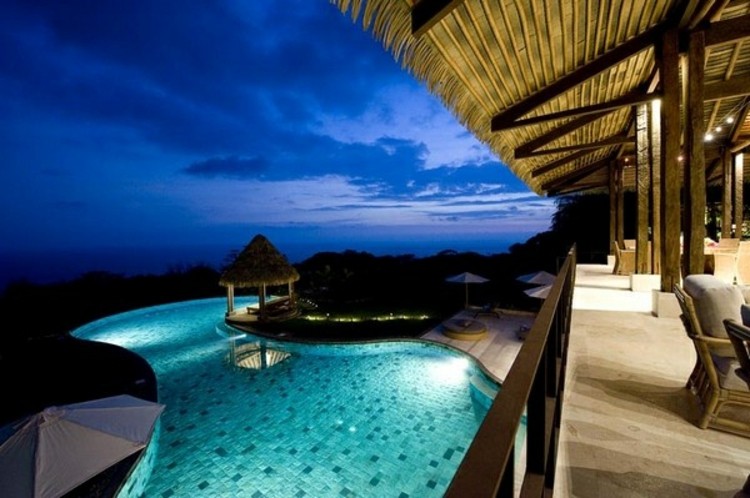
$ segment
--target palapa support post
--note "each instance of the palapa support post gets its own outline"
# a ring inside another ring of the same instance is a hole
[[[680,139],[680,94],[679,71],[679,44],[678,29],[672,28],[663,35],[658,44],[657,55],[663,98],[661,109],[661,141],[660,170],[662,182],[660,205],[661,213],[662,252],[661,291],[673,293],[674,285],[680,283],[680,188],[679,167]]]

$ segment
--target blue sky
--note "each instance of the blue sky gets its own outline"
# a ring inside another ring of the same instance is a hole
[[[458,242],[511,236],[521,240],[548,227],[555,202],[536,196],[468,132],[361,27],[324,0],[242,2],[5,0],[0,18],[0,155],[4,167],[0,168],[0,251],[175,245],[214,243],[241,248],[257,233],[264,233],[279,247],[294,241],[340,241],[353,249],[366,250],[369,243],[386,240],[419,241],[441,239],[447,249]]]

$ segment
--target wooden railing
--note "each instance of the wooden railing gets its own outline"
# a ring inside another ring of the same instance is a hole
[[[570,251],[560,269],[557,277],[517,357],[444,496],[450,498],[514,497],[519,491],[521,497],[551,496],[553,491],[561,414],[576,262],[575,245]],[[525,468],[518,471],[523,481],[516,487],[515,455],[521,449],[515,447],[516,436],[526,414],[526,451]]]

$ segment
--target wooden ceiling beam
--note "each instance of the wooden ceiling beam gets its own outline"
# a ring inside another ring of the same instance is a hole
[[[465,1],[463,0],[421,0],[412,7],[411,13],[412,35],[417,38],[420,37],[457,7]]]
[[[739,140],[742,129],[750,111],[750,103],[743,108],[740,111],[737,116],[733,116],[735,120],[733,124],[733,128],[729,135],[729,140],[731,144]]]
[[[624,134],[617,134],[600,140],[596,142],[581,144],[570,146],[528,152],[521,155],[516,152],[515,158],[518,159],[537,156],[568,152],[587,149],[594,149],[616,145],[634,143],[635,139]]]
[[[546,191],[553,190],[559,190],[607,166],[613,161],[608,157],[598,160],[591,164],[563,176],[542,184],[542,190]]]
[[[706,29],[706,35],[705,42],[706,48],[713,47],[724,44],[738,41],[746,38],[750,38],[750,14],[749,14],[721,21],[711,22]]]
[[[531,174],[532,178],[535,178],[576,160],[583,157],[593,152],[590,150],[584,150],[582,151],[575,152],[569,155],[549,163],[533,170]]]
[[[750,95],[750,75],[745,75],[747,76],[736,77],[723,81],[711,84],[705,85],[704,92],[704,100],[708,102],[721,99]]]
[[[606,115],[610,111],[600,111],[594,113],[583,115],[560,126],[516,148],[514,152],[517,157],[530,153],[543,146],[569,133]]]
[[[591,105],[524,119],[513,121],[508,121],[499,125],[492,131],[498,131],[531,125],[537,124],[549,121],[595,113],[602,111],[612,111],[622,107],[640,104],[652,101],[661,97],[661,93],[647,93],[640,90],[636,90],[625,95],[607,102]]]
[[[514,121],[546,102],[573,88],[624,60],[652,46],[655,40],[658,40],[666,29],[662,23],[647,30],[594,60],[561,78],[523,100],[492,117],[491,122],[491,130],[495,131],[509,121]]]
[[[562,189],[552,190],[548,192],[548,197],[554,197],[564,195],[568,195],[582,192],[595,189],[607,187],[605,183],[594,183],[593,184],[580,186],[568,189]]]
[[[730,152],[733,153],[738,153],[744,150],[745,148],[750,147],[750,139],[747,140],[738,142],[731,147]]]
[[[709,165],[706,170],[706,180],[714,179],[713,178],[715,175],[720,173],[720,169],[719,167],[722,163],[721,158],[717,158],[710,161],[707,161]]]

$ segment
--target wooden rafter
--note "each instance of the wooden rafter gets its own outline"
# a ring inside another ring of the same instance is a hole
[[[715,83],[709,85],[705,85],[705,101],[712,101],[720,99],[750,95],[750,75],[745,75],[747,76],[736,77],[723,81]]]
[[[411,12],[412,35],[419,38],[465,0],[421,0],[414,5]]]
[[[729,135],[730,144],[738,141],[740,137],[741,131],[750,111],[750,103],[743,108],[742,108],[736,117],[733,124],[733,128]]]
[[[501,123],[492,131],[497,131],[531,125],[537,124],[549,121],[595,113],[602,111],[612,111],[625,106],[635,105],[647,102],[662,97],[657,93],[648,94],[640,90],[636,90],[625,95],[607,102],[548,114],[529,118]]]
[[[710,161],[707,161],[708,165],[706,169],[706,180],[712,180],[714,176],[722,174],[719,166],[721,166],[722,162],[720,158],[717,158]]]
[[[575,186],[567,189],[563,188],[559,189],[551,190],[547,193],[550,197],[554,197],[560,195],[568,195],[587,191],[599,188],[603,188],[607,186],[606,183],[599,182],[597,183],[593,183],[590,185]]]
[[[706,47],[713,47],[724,44],[738,41],[745,38],[750,38],[750,14],[745,15],[722,21],[712,22],[706,30]]]
[[[523,116],[537,107],[582,83],[626,59],[653,45],[654,40],[660,38],[666,27],[660,24],[647,30],[617,47],[544,88],[498,114],[491,119],[491,127],[492,131],[509,121],[514,121]]]
[[[735,144],[731,147],[730,152],[735,153],[737,153],[742,151],[746,148],[750,147],[750,138],[743,141],[740,141]]]
[[[601,169],[608,166],[611,162],[611,159],[607,157],[563,176],[542,184],[542,189],[546,191],[555,190],[560,190]]]
[[[572,162],[591,153],[591,150],[582,150],[571,154],[535,169],[531,175],[534,178],[540,176],[571,162]]]
[[[602,139],[596,142],[580,144],[569,146],[550,149],[547,149],[524,153],[522,156],[516,153],[515,157],[518,159],[522,158],[560,153],[589,149],[594,149],[616,145],[627,144],[632,144],[635,139],[624,134],[617,134]]]
[[[515,153],[516,157],[528,157],[522,155],[530,153],[543,146],[596,120],[606,115],[610,111],[599,111],[599,112],[583,115],[560,126],[516,148]]]

